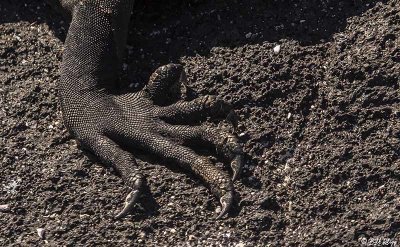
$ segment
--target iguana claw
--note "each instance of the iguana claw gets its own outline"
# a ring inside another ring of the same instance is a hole
[[[221,219],[229,210],[232,204],[233,200],[233,193],[234,192],[230,191],[226,193],[220,198],[220,202],[222,207],[220,214],[215,218],[217,219]]]
[[[131,192],[126,196],[123,209],[114,217],[117,219],[119,219],[124,217],[129,214],[132,210],[138,199],[140,194],[140,189],[142,185],[142,179],[141,175],[137,175],[134,177],[134,181],[132,186],[133,188]]]

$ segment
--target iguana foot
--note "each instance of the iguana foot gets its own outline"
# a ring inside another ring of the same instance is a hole
[[[231,207],[233,195],[233,185],[232,181],[238,178],[242,164],[242,149],[236,137],[231,133],[203,125],[197,126],[179,125],[178,122],[185,122],[189,119],[198,119],[210,116],[225,116],[231,111],[231,107],[223,101],[217,100],[215,96],[206,96],[190,101],[182,101],[166,106],[156,105],[168,100],[166,95],[175,95],[185,77],[182,65],[169,64],[156,70],[150,78],[149,84],[139,92],[120,95],[111,95],[101,90],[93,91],[78,99],[82,101],[75,104],[68,102],[64,105],[65,123],[86,148],[92,151],[104,162],[114,165],[118,170],[126,183],[132,190],[127,196],[123,210],[117,214],[116,218],[124,217],[131,211],[140,194],[143,178],[132,154],[122,149],[120,145],[144,150],[168,161],[176,163],[181,167],[192,172],[204,181],[210,189],[220,200],[222,207],[218,219],[225,215]],[[181,144],[194,141],[205,143],[214,147],[230,161],[233,172],[233,179],[226,173],[216,167],[208,158],[198,155],[191,149]],[[82,108],[73,108],[76,104],[84,107]]]

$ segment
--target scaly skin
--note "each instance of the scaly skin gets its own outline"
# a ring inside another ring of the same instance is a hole
[[[144,178],[132,154],[122,149],[119,145],[139,148],[175,163],[192,172],[204,181],[220,200],[222,208],[219,218],[227,213],[232,203],[233,193],[232,181],[238,178],[242,164],[242,150],[236,137],[229,133],[205,126],[196,126],[178,125],[180,120],[191,118],[203,118],[209,116],[223,116],[230,112],[230,106],[212,96],[202,97],[189,102],[179,101],[173,105],[159,106],[168,97],[179,94],[180,85],[185,77],[182,65],[170,64],[159,68],[152,75],[147,86],[139,92],[120,95],[113,95],[125,45],[130,14],[133,6],[133,0],[62,0],[56,3],[72,18],[65,44],[59,89],[65,125],[74,137],[78,139],[84,148],[92,152],[104,162],[117,168],[125,182],[132,190],[127,196],[124,208],[116,217],[123,217],[130,212],[140,193]],[[233,172],[233,179],[224,172],[215,167],[210,160],[197,154],[189,148],[181,145],[176,140],[187,141],[201,141],[213,146],[230,161]]]

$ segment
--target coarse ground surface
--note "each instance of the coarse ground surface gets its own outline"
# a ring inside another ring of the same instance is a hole
[[[119,209],[128,191],[117,173],[80,151],[63,126],[57,91],[60,62],[68,23],[40,0],[0,0],[0,205],[8,205],[9,209],[0,209],[0,245],[35,245],[74,246],[78,245],[141,246],[289,246],[296,245],[355,246],[380,241],[400,245],[400,89],[400,4],[398,0],[378,1],[299,0],[193,1],[137,1],[132,20],[125,64],[120,87],[123,91],[140,89],[158,66],[171,62],[182,63],[188,73],[189,98],[209,94],[216,95],[232,103],[239,117],[237,131],[246,151],[246,165],[240,180],[236,182],[237,200],[228,219],[214,221],[218,202],[204,186],[193,176],[157,159],[148,161],[145,154],[138,154],[145,160],[140,162],[147,178],[147,188],[132,216],[119,220],[113,220],[114,212]],[[37,228],[44,228],[44,240],[37,235]],[[219,121],[212,119],[208,123],[217,125]]]

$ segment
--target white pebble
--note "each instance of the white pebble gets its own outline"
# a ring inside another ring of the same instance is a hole
[[[4,205],[0,205],[0,212],[4,212],[9,210],[9,204],[2,204]]]
[[[91,215],[85,214],[81,214],[79,215],[80,219],[88,219],[90,216]]]
[[[176,233],[177,232],[176,229],[172,228],[170,230],[171,233]]]
[[[248,33],[244,36],[248,39],[251,38],[252,34],[251,32]]]
[[[37,232],[38,236],[42,239],[44,238],[44,233],[45,229],[43,228],[37,228]]]
[[[288,112],[287,119],[291,119],[292,115],[293,114],[289,113]]]
[[[236,247],[245,247],[245,244],[243,242],[239,242],[239,243],[234,246]]]
[[[273,49],[274,53],[277,54],[280,52],[281,48],[281,46],[280,45],[276,45]]]
[[[139,233],[139,237],[141,238],[145,238],[146,237],[146,233],[142,231]]]

